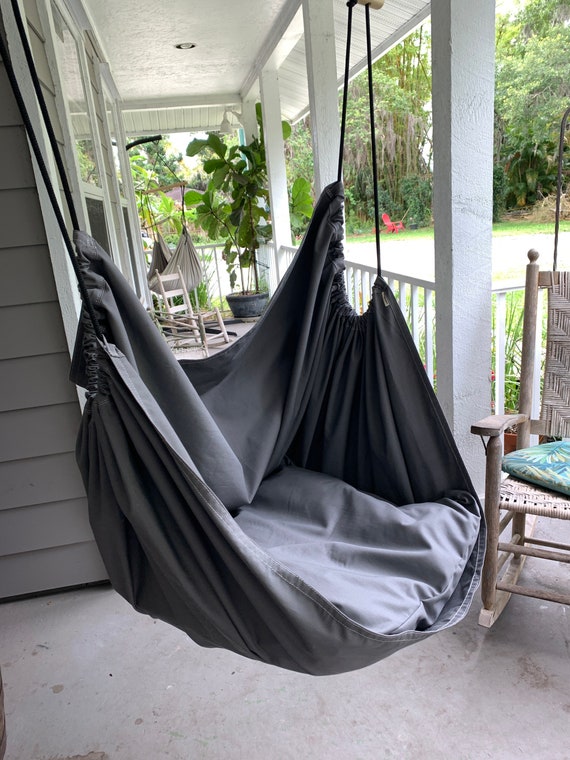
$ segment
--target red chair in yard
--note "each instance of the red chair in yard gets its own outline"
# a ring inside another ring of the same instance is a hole
[[[402,221],[393,222],[388,213],[384,213],[382,216],[382,220],[386,227],[386,231],[392,233],[398,233],[399,231],[404,229],[404,225]]]

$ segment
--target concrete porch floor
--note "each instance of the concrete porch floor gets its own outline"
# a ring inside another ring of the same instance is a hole
[[[210,356],[218,353],[226,349],[230,345],[249,332],[259,319],[254,319],[247,321],[228,319],[224,319],[230,342],[225,344],[222,340],[216,338],[208,347],[208,352]],[[202,349],[198,347],[175,349],[173,352],[175,357],[180,360],[185,359],[199,360],[205,358]]]
[[[459,625],[363,670],[337,676],[312,678],[251,661],[225,651],[200,648],[179,630],[136,612],[106,585],[0,603],[0,667],[4,681],[8,760],[307,760],[512,760],[570,760],[570,608],[542,601],[514,596],[499,622],[490,630],[478,627],[479,595],[468,615]],[[568,580],[568,567],[537,561],[524,567],[529,584],[538,570],[553,588]],[[239,322],[229,328],[242,336],[253,324]],[[177,358],[201,358],[200,351],[176,352]],[[570,540],[570,523],[564,523],[562,541]]]
[[[337,676],[314,678],[263,665],[225,651],[200,648],[178,630],[137,613],[108,586],[100,586],[0,604],[0,665],[4,681],[8,746],[6,760],[297,760],[368,760],[432,758],[462,760],[527,758],[531,760],[570,759],[570,623],[568,607],[514,596],[500,620],[490,631],[477,625],[478,598],[464,622],[363,670]],[[560,584],[567,569],[552,563],[550,583]],[[530,562],[524,572],[534,575]]]

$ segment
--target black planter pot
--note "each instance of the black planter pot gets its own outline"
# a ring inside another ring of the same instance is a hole
[[[249,294],[233,293],[225,296],[234,317],[237,319],[253,319],[258,317],[262,314],[266,307],[269,299],[269,292],[264,292],[260,293]]]

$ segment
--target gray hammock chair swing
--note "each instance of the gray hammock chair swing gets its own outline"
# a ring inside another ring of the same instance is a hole
[[[364,667],[463,619],[479,581],[485,538],[482,510],[392,291],[378,273],[368,311],[359,317],[348,304],[343,277],[343,193],[340,152],[339,179],[324,190],[296,256],[262,318],[247,335],[208,359],[177,362],[132,290],[105,251],[74,222],[74,246],[69,237],[35,137],[29,137],[42,169],[84,302],[70,378],[88,392],[77,444],[77,459],[87,492],[91,525],[113,587],[138,610],[182,629],[199,645],[224,648],[253,659],[312,675],[336,674]],[[41,92],[20,20],[21,33],[40,104]],[[347,46],[342,132],[345,124],[350,34]],[[72,209],[71,195],[60,166],[67,201]],[[366,5],[368,48],[370,60],[370,23]],[[350,30],[355,2],[348,2]]]

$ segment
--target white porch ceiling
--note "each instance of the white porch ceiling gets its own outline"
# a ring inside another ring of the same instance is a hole
[[[227,106],[239,110],[240,101],[250,93],[257,98],[257,80],[260,70],[272,57],[279,69],[279,82],[283,117],[294,122],[308,111],[308,93],[302,18],[301,0],[219,0],[201,4],[193,0],[171,0],[167,4],[152,0],[123,0],[111,3],[98,0],[81,0],[93,34],[108,64],[123,104],[126,131],[129,135],[217,129]],[[430,13],[430,0],[386,0],[383,10],[371,12],[373,58],[378,58],[424,20]],[[365,53],[364,8],[355,7],[350,75],[362,70]],[[345,0],[333,0],[337,49],[337,76],[340,84],[343,75],[347,12]],[[174,45],[186,42],[197,44],[193,50],[177,50]],[[79,0],[69,0],[77,9]]]

